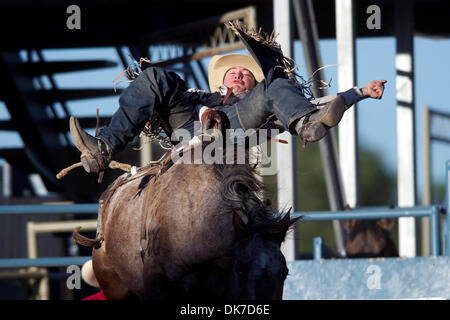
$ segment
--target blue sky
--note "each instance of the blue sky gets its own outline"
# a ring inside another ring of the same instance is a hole
[[[392,174],[396,175],[397,169],[396,111],[395,84],[395,52],[396,40],[391,37],[372,39],[356,39],[356,53],[357,85],[361,87],[372,80],[381,79],[386,79],[387,82],[382,100],[367,99],[358,103],[358,133],[359,145],[377,152],[381,157],[383,163]],[[415,37],[414,41],[415,95],[415,110],[417,185],[419,196],[421,192],[423,177],[423,110],[426,105],[435,110],[450,113],[450,91],[448,87],[450,79],[450,63],[447,58],[450,52],[450,39],[433,39],[421,37]],[[440,142],[431,143],[433,182],[445,183],[445,162],[450,159],[450,145]],[[336,40],[320,40],[320,48],[322,55],[323,65],[337,64]],[[332,80],[328,93],[335,93],[337,89],[337,67],[330,67],[325,69],[325,81]],[[294,48],[294,58],[302,71],[301,62],[304,60],[300,42]],[[450,139],[450,120],[446,128],[447,135]],[[306,67],[303,61],[303,69],[306,73]]]
[[[385,88],[385,92],[382,100],[367,99],[358,103],[358,136],[360,145],[375,151],[380,154],[382,160],[388,170],[395,175],[397,170],[396,111],[395,86],[395,50],[396,42],[393,37],[372,39],[357,39],[356,44],[356,51],[357,85],[362,86],[371,80],[384,79],[388,81]],[[448,87],[450,79],[450,63],[447,58],[450,52],[450,39],[433,39],[416,36],[414,40],[415,96],[415,110],[417,184],[419,196],[421,194],[423,169],[423,110],[425,106],[450,114],[450,91]],[[431,143],[433,182],[445,183],[445,162],[450,159],[450,145],[440,142]],[[320,47],[324,65],[337,64],[336,45],[336,40],[320,40]],[[332,86],[328,93],[335,93],[337,89],[337,67],[330,67],[325,69],[326,80],[332,79]],[[294,57],[299,65],[304,59],[300,43]],[[447,137],[450,137],[450,121],[446,126]]]
[[[378,38],[376,39],[358,39],[356,43],[357,63],[357,85],[362,86],[371,80],[378,79],[388,79],[383,100],[366,99],[358,104],[358,132],[360,145],[379,153],[386,168],[395,175],[397,169],[395,77],[395,38]],[[450,52],[450,39],[434,39],[415,37],[414,46],[416,117],[416,150],[418,194],[421,194],[423,167],[422,147],[423,141],[422,124],[423,108],[426,104],[435,110],[450,113],[450,91],[447,86],[450,81],[450,63],[447,59]],[[77,72],[56,75],[55,78],[60,88],[113,88],[113,80],[123,69],[120,63],[117,67],[93,71]],[[59,50],[45,50],[44,55],[46,60],[84,60],[103,59],[119,61],[117,54],[113,48],[91,48],[87,49]],[[99,107],[101,116],[112,115],[118,106],[118,96],[106,98],[75,101],[69,101],[68,106],[73,115],[79,116],[95,114],[95,109]],[[433,181],[443,183],[445,178],[445,161],[450,159],[450,144],[435,142],[432,145],[432,165]],[[320,47],[322,55],[323,65],[337,64],[336,40],[320,40]],[[15,133],[0,132],[0,147],[19,147],[23,145],[19,135]],[[295,42],[294,47],[294,59],[299,66],[299,73],[305,76],[306,68],[300,42]],[[335,93],[337,89],[337,67],[325,68],[325,81],[332,80],[329,93]],[[4,105],[0,101],[0,119],[8,119],[9,115]],[[203,63],[206,67],[209,59],[204,59]],[[450,127],[446,126],[447,132],[450,132]],[[118,86],[124,88],[126,83]]]

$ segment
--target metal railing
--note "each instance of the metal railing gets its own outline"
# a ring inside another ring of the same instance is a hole
[[[98,204],[69,204],[71,205],[57,204],[54,205],[50,204],[42,204],[37,205],[0,205],[0,215],[3,214],[94,214],[98,212]]]
[[[43,205],[0,205],[0,215],[44,214],[50,214],[61,215],[70,214],[74,215],[83,214],[96,214],[98,211],[98,204],[72,204],[68,205],[64,204],[45,204]],[[12,268],[39,267],[49,267],[66,266],[74,264],[83,264],[91,258],[89,257],[62,257],[38,258],[34,252],[33,257],[28,258],[10,259],[0,259],[0,269]],[[73,222],[65,221],[60,221],[56,222],[46,222],[32,223],[33,228],[33,234],[37,232],[60,232],[67,231],[67,224],[73,227]],[[93,222],[80,220],[75,222],[75,224],[85,226],[85,229],[93,230],[89,226]],[[33,243],[32,247],[35,247],[35,243]],[[31,226],[29,221],[28,226]]]
[[[82,265],[89,260],[91,260],[91,256],[81,256],[79,257],[60,257],[38,258],[27,258],[5,259],[0,259],[0,269],[24,268],[35,267],[63,267],[71,265]]]
[[[293,219],[302,215],[304,221],[342,220],[351,219],[371,219],[390,218],[413,217],[430,217],[430,238],[431,256],[440,256],[440,210],[439,206],[416,206],[414,207],[407,207],[390,209],[385,207],[373,207],[344,211],[295,212],[290,215]],[[0,206],[0,215],[9,214],[91,214],[98,212],[98,204],[81,204],[63,205],[59,204],[55,205],[48,204],[46,205],[6,205]],[[73,264],[82,264],[90,259],[90,257],[51,257],[53,258],[13,259],[0,259],[0,269],[11,268],[37,267],[66,266]],[[450,197],[450,161],[446,162],[446,197],[447,201],[446,210],[446,232],[443,236],[443,255],[450,256],[450,207],[447,202]],[[322,254],[319,248],[321,241],[315,241],[314,253],[318,255]]]
[[[446,213],[447,231],[445,245],[446,243],[446,251],[448,256],[450,256],[450,159],[446,164],[446,199],[445,203],[446,207]]]
[[[440,219],[439,206],[422,206],[420,207],[406,207],[393,209],[378,207],[363,209],[357,209],[345,211],[340,211],[306,212],[308,213],[296,212],[292,213],[290,217],[295,218],[301,216],[303,221],[316,221],[333,220],[364,219],[396,218],[407,217],[430,217],[430,236],[431,256],[438,256],[440,253]],[[314,252],[316,254],[320,254],[320,250],[317,246],[321,245],[320,241],[315,241]],[[450,255],[448,251],[446,254]],[[319,257],[315,257],[316,260]]]
[[[0,278],[5,279],[28,279],[27,285],[35,289],[30,291],[34,293],[29,298],[40,300],[49,300],[49,279],[47,267],[64,267],[72,265],[82,265],[91,259],[91,256],[69,257],[52,257],[38,258],[37,245],[37,233],[68,232],[73,231],[77,226],[81,226],[84,231],[91,230],[96,230],[97,222],[95,218],[90,220],[52,221],[44,221],[40,222],[28,221],[26,225],[27,245],[28,258],[0,259]],[[12,215],[33,214],[31,215],[50,214],[63,215],[96,214],[98,210],[98,204],[78,204],[74,205],[60,204],[40,204],[38,205],[6,205],[0,206],[0,215]],[[8,271],[8,269],[14,269],[14,271]]]
[[[431,256],[440,256],[440,207],[436,205],[432,206],[426,206],[404,207],[396,208],[392,209],[384,207],[372,207],[360,208],[352,210],[340,211],[295,212],[291,214],[292,218],[302,217],[303,221],[345,220],[350,219],[370,219],[391,218],[414,217],[430,217],[430,223],[429,227],[430,237]],[[442,255],[450,256],[450,208],[449,204],[450,194],[450,161],[446,161],[446,204],[445,208],[446,218],[446,226],[442,235],[443,245]],[[314,259],[320,259],[322,255],[322,240],[318,238],[314,238],[313,251]]]

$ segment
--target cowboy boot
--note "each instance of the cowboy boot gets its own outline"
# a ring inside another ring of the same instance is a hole
[[[252,30],[247,30],[245,26],[238,22],[230,22],[227,26],[233,30],[243,44],[244,44],[248,51],[260,67],[268,84],[277,78],[289,78],[286,69],[293,69],[292,61],[284,56],[280,46],[271,37]]]
[[[76,147],[81,153],[81,161],[86,172],[91,173],[98,173],[105,170],[108,166],[112,157],[112,148],[102,140],[94,137],[85,132],[81,127],[77,119],[72,116],[70,119],[70,130],[73,141]]]
[[[330,128],[336,126],[340,121],[347,107],[343,96],[338,96],[324,107],[306,116],[303,122],[298,121],[298,122],[295,128],[297,132],[303,141],[303,147],[305,147],[307,142],[314,142],[323,138],[327,133]]]

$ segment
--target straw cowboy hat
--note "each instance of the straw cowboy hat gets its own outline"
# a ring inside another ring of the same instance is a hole
[[[263,72],[259,66],[256,62],[252,57],[248,55],[238,54],[228,54],[230,55],[218,56],[220,55],[213,56],[209,64],[208,71],[209,84],[211,92],[215,92],[222,85],[225,74],[230,68],[238,66],[248,69],[252,73],[255,78],[257,82],[261,82],[264,78]]]

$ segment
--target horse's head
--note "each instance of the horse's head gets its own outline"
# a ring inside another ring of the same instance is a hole
[[[346,250],[347,256],[351,258],[374,257],[394,257],[398,256],[398,252],[393,241],[390,236],[389,231],[394,225],[394,219],[386,219],[373,220],[349,220],[345,221],[344,225],[348,232],[348,235],[346,245]]]
[[[237,213],[234,217],[235,229],[239,237],[235,248],[233,265],[230,273],[229,282],[229,295],[235,299],[268,300],[281,299],[283,292],[284,282],[288,274],[285,257],[280,250],[281,243],[284,239],[287,229],[291,224],[289,213],[287,213],[284,218],[273,223],[281,225],[276,227],[277,232],[267,233],[259,232],[258,227],[253,224],[251,219],[246,224]]]
[[[232,269],[230,273],[229,282],[229,295],[235,299],[268,300],[281,299],[283,291],[284,282],[288,274],[288,270],[285,259],[278,246],[275,242],[268,241],[259,234],[255,234],[248,239],[245,239],[239,242],[237,246]]]
[[[223,213],[231,214],[236,237],[233,255],[233,263],[228,280],[228,297],[234,299],[282,299],[284,281],[288,273],[285,259],[280,249],[281,244],[284,240],[289,227],[298,220],[290,218],[290,214],[274,214],[269,202],[260,200],[262,187],[260,182],[257,178],[254,168],[248,165],[237,165],[220,168],[223,188],[221,194],[224,201]]]

